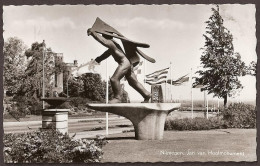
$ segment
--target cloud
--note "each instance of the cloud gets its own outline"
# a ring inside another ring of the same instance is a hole
[[[38,19],[19,20],[13,21],[12,26],[22,28],[32,27],[36,26],[41,28],[42,29],[56,29],[67,28],[76,29],[76,27],[74,23],[71,19],[67,18],[64,17],[56,20],[48,20],[42,17]]]
[[[122,28],[129,27],[136,27],[134,26],[150,28],[161,30],[170,29],[182,29],[188,27],[193,27],[193,25],[191,24],[189,24],[169,19],[149,19],[141,17],[135,17],[135,18],[128,20],[130,19],[117,19],[113,20],[112,26],[113,25],[114,25],[118,27],[124,27]]]

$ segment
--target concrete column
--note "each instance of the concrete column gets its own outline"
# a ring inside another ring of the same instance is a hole
[[[54,128],[64,134],[67,133],[68,133],[68,115],[69,109],[47,109],[42,112],[42,128],[45,129],[49,129],[51,124]]]

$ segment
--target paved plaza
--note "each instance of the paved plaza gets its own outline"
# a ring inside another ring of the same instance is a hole
[[[135,140],[133,132],[118,134],[113,134],[108,136],[109,143],[103,148],[104,154],[102,162],[189,162],[196,161],[200,162],[235,161],[256,161],[256,129],[217,129],[219,130],[197,131],[164,131],[164,140],[155,140],[151,141]]]

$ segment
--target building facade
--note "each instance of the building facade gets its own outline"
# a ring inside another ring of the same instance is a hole
[[[51,80],[52,90],[51,97],[55,97],[58,94],[62,93],[64,89],[63,85],[64,81],[64,73],[67,72],[70,74],[70,71],[73,70],[78,67],[77,59],[76,61],[75,59],[73,63],[65,63],[65,71],[62,71],[58,73],[53,73],[55,74],[51,76]],[[53,53],[53,56],[52,56],[54,64],[55,65],[59,63],[64,63],[63,57],[63,53]]]

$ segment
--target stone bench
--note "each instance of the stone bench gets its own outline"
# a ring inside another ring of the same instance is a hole
[[[167,116],[170,112],[178,109],[182,105],[179,103],[119,103],[117,104],[88,104],[87,107],[95,110],[103,112],[107,112],[122,116],[130,120],[133,124],[135,131],[135,138],[139,140],[158,140],[163,139],[163,135],[165,122]]]

